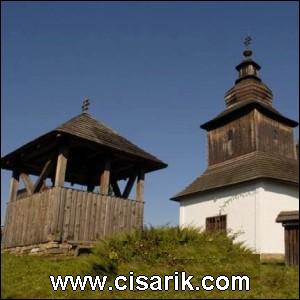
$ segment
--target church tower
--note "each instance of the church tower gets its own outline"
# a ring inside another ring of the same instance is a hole
[[[243,53],[244,58],[241,63],[236,66],[238,77],[235,81],[234,86],[225,93],[225,101],[226,109],[211,120],[201,125],[201,128],[207,131],[208,153],[207,169],[187,187],[171,199],[180,202],[180,226],[196,226],[209,230],[230,230],[234,232],[242,232],[238,237],[256,252],[275,255],[283,253],[282,229],[275,223],[276,215],[283,210],[297,210],[299,205],[298,196],[299,169],[295,143],[294,144],[293,129],[299,123],[284,116],[273,107],[273,96],[272,92],[259,76],[260,66],[252,58],[252,52],[249,46],[252,38],[248,37],[244,40],[246,48]],[[273,230],[272,237],[268,237],[269,230]]]

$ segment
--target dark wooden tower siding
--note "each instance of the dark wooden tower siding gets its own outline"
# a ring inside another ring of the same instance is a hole
[[[133,144],[102,123],[92,118],[85,110],[84,112],[61,125],[54,130],[43,135],[1,158],[1,168],[12,171],[12,176],[4,229],[3,248],[12,248],[51,242],[83,244],[92,242],[120,231],[129,230],[133,228],[142,228],[144,201],[143,197],[145,174],[166,167],[165,163]],[[85,187],[85,191],[69,188],[75,184]],[[134,185],[136,190],[134,201],[129,198]],[[119,185],[120,180],[127,181],[123,191]],[[25,189],[20,189],[20,181],[24,183]],[[30,175],[38,176],[34,183]],[[46,179],[50,179],[51,184],[46,184]]]
[[[178,201],[189,195],[219,188],[261,178],[274,180],[296,185],[299,181],[298,153],[296,149],[293,134],[293,129],[299,123],[284,116],[272,106],[273,98],[272,92],[259,77],[260,66],[251,58],[252,52],[249,48],[244,51],[244,60],[235,68],[238,72],[238,77],[233,87],[228,90],[225,94],[226,109],[214,118],[199,127],[207,131],[208,149],[208,166],[202,175],[197,178],[181,192],[171,199]]]

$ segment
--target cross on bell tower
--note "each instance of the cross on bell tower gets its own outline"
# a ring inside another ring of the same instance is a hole
[[[88,97],[85,97],[82,103],[81,109],[82,107],[82,113],[88,112],[89,106],[90,106],[90,102]]]

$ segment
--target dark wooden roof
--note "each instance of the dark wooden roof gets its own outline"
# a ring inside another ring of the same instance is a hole
[[[299,182],[299,169],[298,160],[272,156],[263,152],[253,152],[248,154],[208,167],[204,173],[193,181],[193,182],[182,191],[170,199],[173,200],[180,200],[186,196],[197,193],[199,193],[224,187],[261,178],[266,178],[274,180],[277,180],[297,185]]]
[[[1,168],[10,170],[14,169],[16,165],[22,165],[23,169],[34,175],[39,173],[45,162],[56,151],[59,144],[63,141],[69,143],[72,148],[71,158],[68,162],[72,169],[79,169],[83,172],[84,163],[89,165],[89,169],[101,165],[101,160],[106,157],[113,157],[113,163],[118,164],[119,170],[115,171],[116,176],[121,178],[126,177],[135,166],[138,165],[144,168],[146,173],[166,167],[167,165],[156,157],[140,148],[123,137],[114,130],[93,118],[87,113],[81,113],[53,130],[33,140],[1,158]],[[75,180],[75,182],[84,183],[84,180]],[[121,169],[126,171],[120,171]],[[86,176],[88,175],[88,170]]]
[[[276,222],[281,223],[287,223],[297,221],[299,222],[299,211],[283,211],[281,212],[280,212],[276,219]]]
[[[58,126],[55,131],[68,134],[72,136],[75,136],[87,141],[93,142],[100,145],[116,150],[149,160],[153,162],[161,164],[162,167],[167,165],[154,156],[135,145],[125,138],[121,136],[118,132],[112,129],[103,123],[94,119],[87,113],[83,113]]]
[[[224,111],[217,115],[216,117],[200,126],[202,129],[209,130],[219,127],[248,113],[255,108],[271,118],[279,121],[289,126],[294,127],[299,123],[284,116],[274,108],[270,105],[258,100],[248,100],[246,101],[239,102],[229,107]]]

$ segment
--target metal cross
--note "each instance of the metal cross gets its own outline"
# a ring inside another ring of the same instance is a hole
[[[84,112],[88,111],[90,103],[89,100],[89,98],[85,97],[82,103],[81,109],[82,107],[82,112]]]
[[[246,48],[250,48],[249,47],[252,41],[251,35],[250,37],[249,35],[245,37],[244,44]]]

